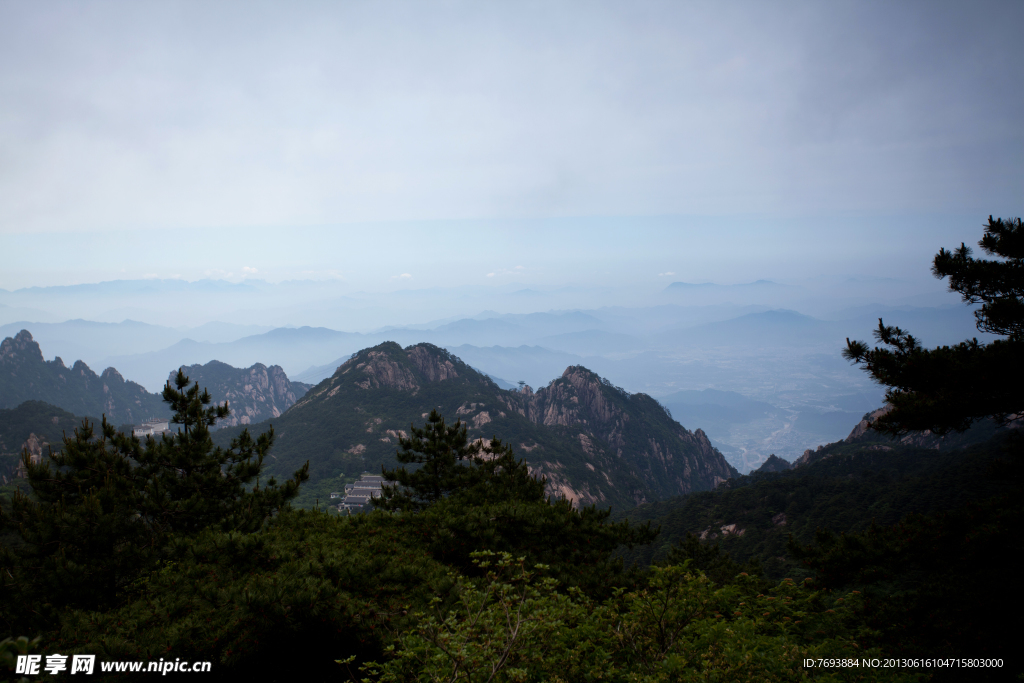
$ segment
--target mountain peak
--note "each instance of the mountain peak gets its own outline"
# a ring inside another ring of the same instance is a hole
[[[0,345],[0,363],[5,363],[19,364],[27,362],[43,362],[43,356],[40,348],[28,330],[23,329],[13,337],[6,338]]]
[[[774,473],[787,471],[792,469],[792,464],[781,458],[772,453],[755,471],[755,473]]]
[[[216,424],[218,428],[252,424],[265,420],[278,418],[307,392],[308,385],[290,381],[283,369],[276,364],[269,367],[257,362],[248,368],[237,368],[221,361],[213,360],[204,365],[181,366],[181,371],[193,382],[208,390],[214,401],[220,404],[226,401],[230,409],[230,416]],[[176,369],[170,373],[168,381],[172,383],[177,373]]]
[[[585,380],[595,380],[600,382],[601,380],[600,376],[596,373],[581,365],[574,365],[566,368],[562,375],[563,378],[577,378]]]
[[[331,385],[349,380],[362,389],[387,388],[416,392],[424,383],[444,382],[459,379],[473,379],[490,382],[485,376],[477,372],[446,350],[429,343],[420,343],[404,348],[391,340],[359,352],[339,367],[330,381]]]
[[[99,378],[83,361],[77,360],[69,370],[60,358],[50,361],[45,361],[40,347],[28,330],[21,330],[17,335],[2,340],[0,346],[0,408],[14,408],[27,400],[40,400],[81,416],[92,416],[104,414],[115,423],[138,422],[150,417],[166,415],[167,409],[160,397],[150,394],[137,384],[126,381],[115,368],[107,368]]]
[[[534,475],[547,477],[549,495],[565,497],[580,505],[627,505],[710,488],[735,474],[702,433],[685,431],[652,398],[618,389],[585,366],[570,366],[555,380],[535,393],[526,388],[505,390],[446,350],[428,343],[414,344],[403,349],[391,341],[356,353],[329,378],[313,388],[275,423],[283,437],[275,447],[277,473],[302,464],[312,452],[323,454],[310,464],[313,472],[362,472],[392,462],[397,441],[410,424],[421,423],[434,408],[451,419],[463,420],[473,440],[499,436],[523,454]]]

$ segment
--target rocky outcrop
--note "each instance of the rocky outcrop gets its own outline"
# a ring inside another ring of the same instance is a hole
[[[407,352],[408,358],[424,376],[427,380],[432,382],[443,381],[460,377],[451,359],[441,356],[436,352],[440,350],[435,347],[431,348],[425,345],[418,345],[410,348]]]
[[[218,421],[216,428],[251,424],[279,417],[302,397],[309,389],[308,385],[290,381],[282,368],[276,365],[268,367],[258,363],[246,369],[240,369],[218,361],[212,361],[204,365],[183,366],[181,369],[191,382],[196,382],[209,391],[214,401],[219,404],[228,403],[231,413],[228,418]],[[169,376],[169,381],[173,381],[176,371]]]
[[[141,386],[124,378],[114,368],[108,368],[99,376],[80,360],[68,368],[59,356],[52,361],[45,361],[41,349],[28,330],[23,330],[16,335],[0,342],[0,408],[13,408],[29,400],[43,401],[78,415],[106,416],[115,425],[139,422],[151,418],[169,416],[169,411],[159,396],[148,392]]]
[[[690,431],[675,422],[657,402],[644,394],[629,394],[582,366],[571,366],[555,381],[535,393],[528,390],[507,392],[506,403],[511,409],[540,425],[581,428],[578,438],[584,451],[598,462],[607,454],[627,461],[635,473],[651,487],[668,495],[681,495],[697,490],[710,489],[738,474],[715,448],[702,430]],[[647,502],[645,494],[635,498],[637,504]]]
[[[387,388],[405,391],[414,391],[420,387],[409,367],[392,357],[393,349],[372,349],[363,356],[351,359],[341,366],[338,372],[343,376],[355,370],[355,384],[363,389],[371,389]]]
[[[867,434],[871,424],[877,419],[883,415],[887,414],[891,409],[891,405],[888,404],[866,415],[853,429],[845,440],[846,443],[852,443],[861,439]]]
[[[761,473],[777,473],[787,471],[793,467],[790,463],[772,453],[754,472],[754,474]]]
[[[44,450],[49,448],[50,444],[45,441],[34,433],[30,433],[30,435],[22,445],[22,451],[28,453],[30,463],[35,464],[40,464],[43,462]],[[18,463],[13,476],[16,478],[27,478],[27,470],[23,461]]]
[[[531,421],[548,426],[558,425],[563,426],[592,423],[605,425],[614,421],[622,415],[622,410],[612,404],[605,395],[600,377],[581,366],[571,366],[565,370],[561,378],[536,393],[526,392],[515,394],[522,398],[523,412]]]
[[[1000,429],[1018,429],[1022,426],[1019,422],[1000,425],[990,418],[979,421],[964,433],[953,432],[943,435],[938,435],[929,430],[908,433],[898,437],[894,437],[872,430],[870,425],[877,419],[891,410],[891,406],[887,405],[868,414],[855,426],[845,440],[832,444],[819,446],[814,450],[807,449],[793,464],[794,467],[807,465],[833,456],[840,451],[840,447],[847,445],[860,446],[869,451],[890,451],[899,446],[935,450],[962,448],[973,443],[985,441]]]
[[[701,532],[699,535],[700,540],[714,540],[718,539],[720,535],[724,537],[732,536],[741,537],[745,534],[745,529],[738,527],[736,523],[720,526],[717,531],[709,527]]]
[[[884,435],[870,430],[870,425],[880,417],[886,414],[893,408],[890,404],[886,405],[866,415],[854,428],[845,440],[846,443],[852,443],[872,440],[889,439]],[[921,432],[914,432],[903,436],[896,440],[901,445],[938,450],[946,440],[945,437],[937,435],[929,430]]]

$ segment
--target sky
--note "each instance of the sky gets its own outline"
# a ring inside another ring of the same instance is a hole
[[[139,278],[336,279],[357,290],[520,283],[551,287],[640,283],[653,288],[674,280],[729,283],[821,277],[826,274],[927,277],[928,261],[939,247],[976,242],[987,215],[1018,216],[1024,183],[1024,62],[1017,47],[1024,6],[1018,2],[467,2],[0,2],[0,289]]]

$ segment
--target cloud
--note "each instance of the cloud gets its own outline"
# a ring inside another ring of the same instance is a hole
[[[412,275],[408,273],[403,273],[399,275],[392,276],[392,279],[408,279],[412,278]]]
[[[676,272],[669,271],[667,272],[659,273],[658,275],[659,277],[674,276]]]
[[[518,265],[511,268],[500,268],[486,274],[489,278],[497,276],[506,276],[510,275],[519,276],[523,275],[527,273],[536,272],[537,268],[528,268],[522,265]]]
[[[942,3],[943,9],[921,14],[912,3],[738,3],[732,12],[688,3],[653,3],[641,12],[627,3],[540,3],[535,17],[512,3],[492,3],[468,13],[462,3],[407,3],[399,13],[382,4],[271,5],[243,17],[228,3],[215,3],[198,28],[190,13],[119,0],[75,5],[74,20],[59,21],[45,2],[0,4],[0,139],[5,140],[0,181],[0,233],[147,228],[324,225],[343,222],[525,217],[764,214],[771,216],[862,211],[899,212],[1015,206],[1020,186],[1022,76],[1018,63],[990,45],[1011,44],[1024,15],[1023,3]]]
[[[254,274],[258,272],[258,269],[254,267],[250,267],[246,266],[242,268],[243,272],[247,274]]]

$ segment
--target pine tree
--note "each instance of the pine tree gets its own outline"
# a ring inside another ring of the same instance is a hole
[[[188,389],[188,379],[179,371],[173,389],[168,383],[163,395],[174,411],[173,423],[182,426],[177,433],[141,442],[137,437],[117,432],[104,418],[99,436],[86,420],[45,463],[34,464],[23,454],[33,495],[15,494],[9,510],[0,511],[0,528],[6,532],[0,555],[0,617],[12,630],[15,624],[32,626],[49,623],[65,608],[104,609],[114,606],[133,581],[165,556],[169,542],[176,537],[191,536],[206,529],[247,532],[259,529],[267,519],[286,507],[308,475],[308,463],[281,487],[272,479],[263,486],[258,482],[263,460],[273,441],[272,430],[255,440],[245,431],[226,449],[214,447],[208,428],[228,413],[227,405],[210,407],[211,397],[196,384]],[[36,605],[27,611],[16,605]]]
[[[308,478],[308,463],[280,487],[273,477],[262,487],[259,478],[265,457],[274,442],[273,427],[254,440],[246,429],[232,441],[229,450],[214,446],[209,429],[215,422],[229,414],[228,405],[211,406],[210,394],[199,389],[198,383],[188,388],[189,380],[179,369],[173,388],[167,383],[162,396],[175,412],[171,422],[182,426],[176,433],[148,440],[145,449],[135,449],[133,459],[137,461],[146,486],[141,511],[153,529],[165,533],[195,533],[213,525],[224,530],[254,531],[298,493],[299,485]]]
[[[52,619],[54,610],[63,607],[102,609],[114,605],[117,595],[136,575],[140,567],[148,566],[155,555],[152,534],[139,514],[142,493],[141,482],[114,429],[104,418],[99,436],[86,420],[65,442],[62,451],[50,454],[49,461],[37,465],[24,456],[33,497],[16,492],[2,521],[6,531],[14,531],[15,543],[4,545],[0,553],[0,603],[9,607],[0,609],[4,622],[40,623]]]
[[[459,421],[452,425],[446,425],[444,419],[436,410],[432,410],[423,429],[410,425],[411,437],[399,437],[400,450],[395,454],[400,464],[420,466],[411,471],[405,467],[382,470],[385,480],[395,483],[390,486],[384,485],[381,497],[373,501],[377,507],[393,511],[417,511],[425,508],[466,485],[468,470],[462,463],[471,459],[478,450],[478,445],[469,444],[466,425]]]
[[[928,429],[941,434],[952,430],[963,431],[977,420],[992,417],[1004,423],[1024,412],[1024,396],[1019,389],[1024,383],[1024,231],[1020,219],[994,219],[990,216],[980,246],[984,252],[997,258],[993,260],[972,258],[972,250],[964,245],[952,252],[943,249],[935,256],[932,272],[938,278],[949,278],[949,290],[960,293],[965,303],[983,305],[975,313],[979,330],[1007,337],[982,345],[976,338],[953,346],[925,349],[915,337],[898,327],[885,325],[881,319],[874,336],[884,346],[871,349],[864,342],[848,340],[842,356],[856,363],[861,363],[877,382],[888,387],[885,400],[893,408],[872,425],[875,430],[896,435]]]

